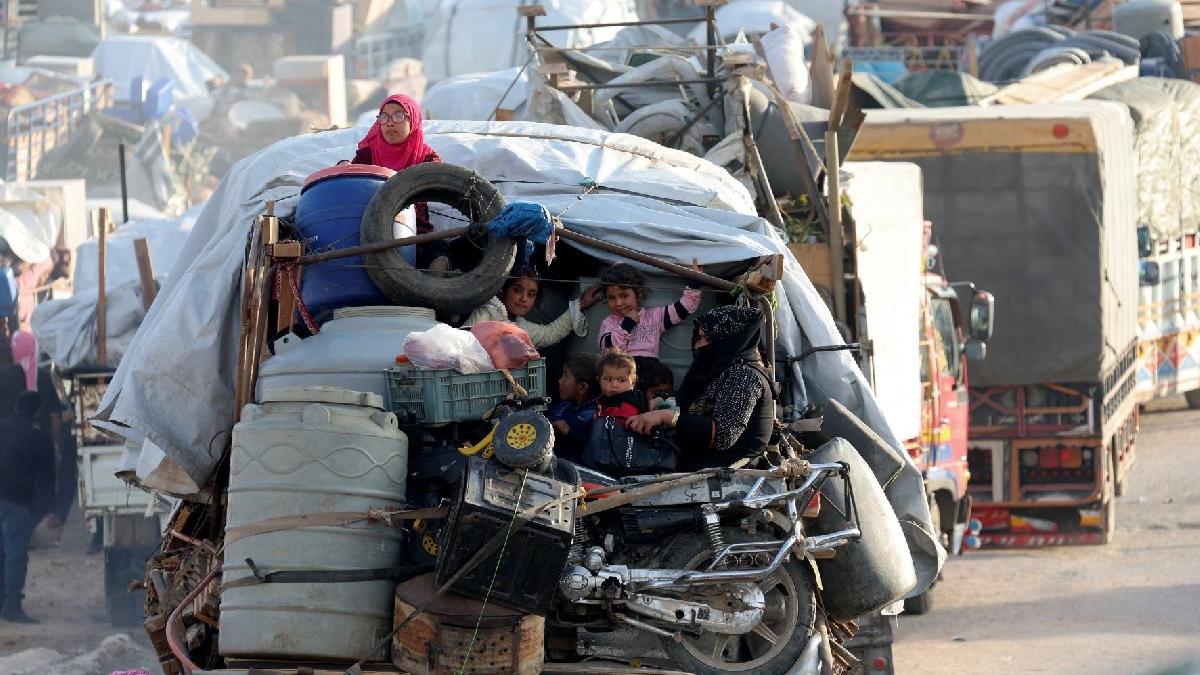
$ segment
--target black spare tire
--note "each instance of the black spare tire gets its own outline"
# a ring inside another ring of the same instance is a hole
[[[479,236],[486,241],[481,261],[471,269],[446,277],[431,275],[417,269],[408,263],[397,248],[362,256],[370,278],[385,296],[399,305],[427,307],[443,314],[463,314],[479,307],[497,293],[514,264],[517,250],[517,239],[492,237],[481,229]],[[414,203],[435,202],[451,206],[469,218],[471,223],[484,224],[496,217],[506,204],[504,198],[492,184],[476,172],[460,166],[440,163],[423,163],[396,173],[383,184],[368,205],[361,222],[360,236],[363,245],[393,240],[393,225],[396,215]]]

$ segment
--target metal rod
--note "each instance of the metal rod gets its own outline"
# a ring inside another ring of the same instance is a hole
[[[106,278],[107,234],[109,220],[109,213],[107,208],[100,208],[98,214],[99,228],[97,254],[98,262],[96,319],[97,363],[100,368],[105,368],[107,359],[107,348],[106,339],[107,335]]]
[[[119,168],[123,216],[122,222],[127,223],[129,219],[127,179],[126,166],[125,147],[124,143],[119,143],[118,147],[119,161]]]
[[[851,16],[860,16],[874,18],[936,19],[957,20],[973,20],[990,22],[994,20],[993,15],[928,11],[903,10],[867,8],[849,10],[847,14]]]
[[[728,45],[698,45],[694,44],[674,45],[634,45],[612,46],[602,44],[582,47],[556,47],[552,45],[534,47],[537,51],[552,52],[578,52],[611,51],[656,50],[666,50],[676,52],[686,52],[713,51],[726,48]]]
[[[459,227],[440,231],[417,235],[410,237],[345,248],[301,257],[296,260],[299,265],[307,265],[372,253],[376,253],[404,246],[425,244],[465,235],[469,233],[470,227]]]
[[[613,27],[631,27],[647,25],[661,25],[692,24],[704,22],[706,18],[704,16],[692,18],[660,19],[588,24],[560,25],[540,26],[536,27],[537,32]]]
[[[572,242],[594,248],[639,262],[693,281],[707,285],[717,289],[729,292],[737,288],[736,284],[705,273],[677,264],[663,261],[643,253],[621,246],[609,243],[560,227],[558,230],[559,236]]]
[[[693,79],[687,79],[618,83],[587,84],[573,85],[562,85],[557,88],[563,92],[602,89],[625,88],[705,84],[715,85],[723,80],[719,78],[697,78]]]
[[[706,71],[706,76],[711,79],[716,77],[716,69],[715,52],[711,48],[717,44],[717,37],[715,19],[715,6],[711,5],[705,5],[706,45],[709,49],[707,52]],[[707,93],[710,99],[715,98],[715,86],[710,84]]]
[[[699,121],[705,118],[716,105],[724,100],[725,93],[722,89],[718,94],[713,96],[708,104],[698,113],[690,118],[683,127],[664,143],[665,147],[676,148],[678,143],[682,140],[683,136]]]

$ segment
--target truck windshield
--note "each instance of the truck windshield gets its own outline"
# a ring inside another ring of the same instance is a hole
[[[960,348],[957,328],[950,299],[942,298],[933,298],[931,305],[932,314],[939,344],[937,349],[938,359],[938,370],[950,374],[957,380],[960,376],[961,362],[959,355]]]

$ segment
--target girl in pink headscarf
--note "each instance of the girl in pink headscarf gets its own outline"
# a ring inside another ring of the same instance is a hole
[[[404,94],[394,94],[384,100],[374,123],[367,134],[360,142],[352,163],[376,165],[400,171],[422,163],[442,161],[436,151],[425,142],[420,108],[416,100]],[[445,272],[448,268],[448,245],[443,241],[417,247],[417,266]],[[430,224],[427,205],[419,202],[415,207],[418,234],[431,232],[434,228]]]

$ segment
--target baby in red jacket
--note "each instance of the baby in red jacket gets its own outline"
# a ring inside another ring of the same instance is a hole
[[[636,361],[629,355],[619,350],[607,350],[602,356],[599,363],[601,395],[597,402],[597,418],[614,418],[622,426],[632,417],[646,412],[646,404],[644,394],[635,388],[637,377]]]

